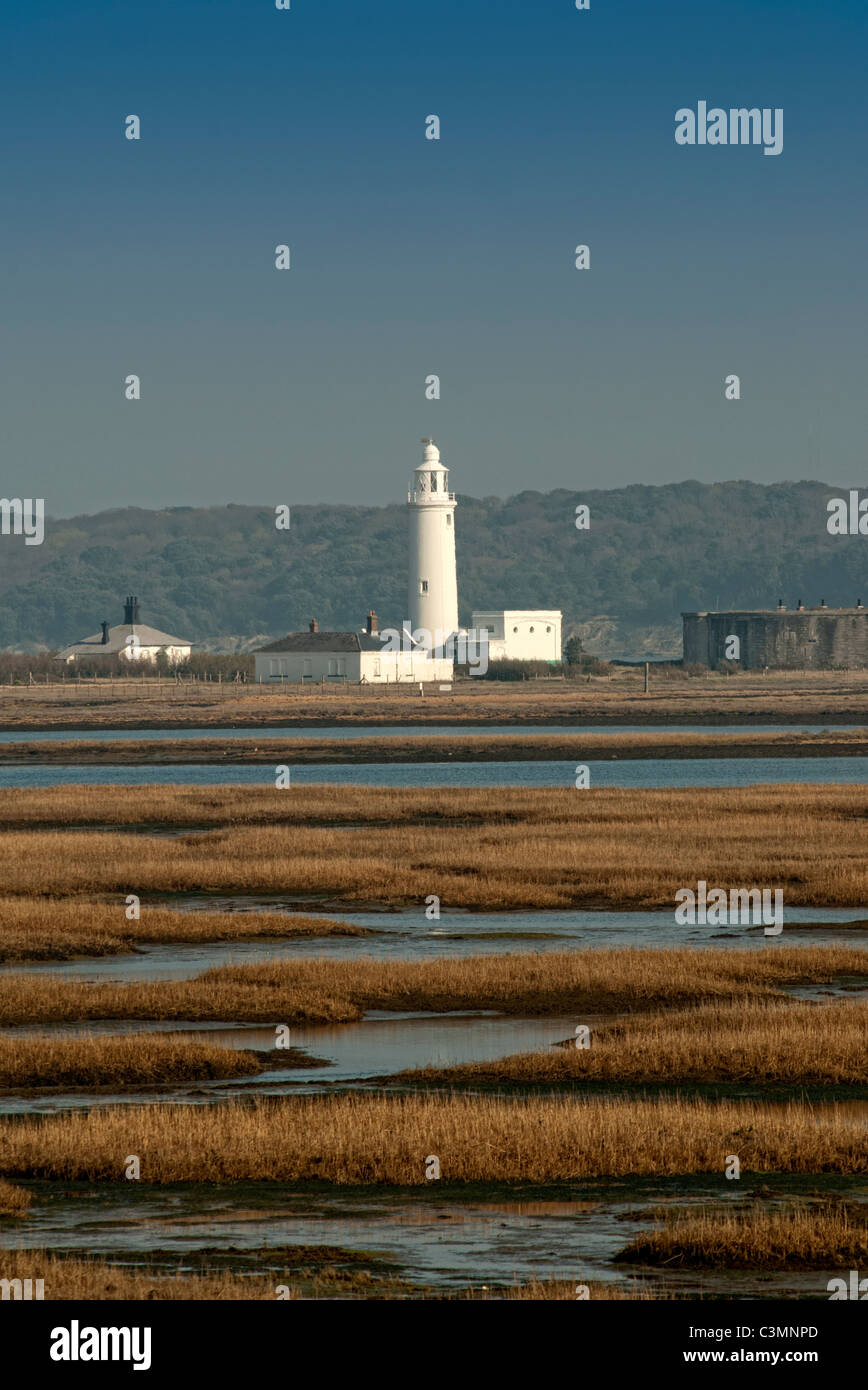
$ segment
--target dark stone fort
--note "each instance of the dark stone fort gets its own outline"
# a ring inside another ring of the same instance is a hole
[[[685,664],[700,664],[715,669],[727,662],[727,647],[732,636],[739,639],[740,654],[737,664],[743,669],[868,669],[868,612],[860,601],[852,608],[830,608],[823,602],[814,607],[805,607],[801,602],[790,611],[781,602],[775,610],[740,610],[728,612],[683,612],[683,659]]]

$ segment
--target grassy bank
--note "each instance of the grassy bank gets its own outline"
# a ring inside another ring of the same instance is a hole
[[[426,1164],[431,1155],[438,1157],[442,1182],[553,1182],[607,1176],[723,1173],[727,1155],[737,1154],[745,1172],[868,1174],[864,1122],[833,1105],[820,1109],[794,1104],[772,1108],[743,1103],[522,1097],[518,1099],[433,1095],[385,1096],[366,1093],[289,1098],[278,1102],[229,1103],[208,1107],[162,1105],[112,1108],[63,1114],[40,1120],[0,1120],[0,1173],[6,1177],[122,1182],[124,1154],[140,1156],[142,1183],[265,1181],[294,1183],[318,1180],[334,1184],[427,1185]]]
[[[610,674],[575,682],[462,682],[447,693],[429,685],[421,698],[417,687],[290,686],[274,689],[210,683],[178,686],[172,681],[83,682],[3,688],[3,726],[12,729],[235,726],[264,727],[271,725],[473,723],[488,725],[519,723],[746,723],[856,723],[868,717],[868,698],[863,671],[741,673],[734,677],[709,672],[696,676],[670,669],[664,677],[652,668],[650,692],[644,694],[642,669],[617,667]]]
[[[442,1291],[411,1284],[396,1276],[338,1265],[323,1265],[317,1246],[301,1252],[284,1273],[277,1271],[267,1276],[220,1271],[198,1274],[181,1269],[173,1273],[161,1268],[132,1269],[93,1258],[54,1255],[43,1250],[16,1250],[0,1252],[0,1279],[44,1279],[44,1301],[70,1300],[163,1301],[207,1300],[212,1301],[265,1300],[288,1298],[415,1298],[451,1301],[460,1300],[559,1301],[576,1299],[576,1284],[564,1281],[534,1280],[509,1286],[488,1285],[469,1289],[462,1295],[447,1294]],[[588,1283],[589,1298],[621,1301],[644,1300],[654,1296],[635,1285]],[[349,1253],[322,1247],[325,1253],[339,1259]],[[266,1260],[273,1260],[275,1254],[267,1249],[262,1252]],[[310,1267],[304,1267],[304,1260],[312,1260]]]
[[[658,1229],[638,1235],[616,1257],[618,1261],[658,1266],[706,1268],[745,1268],[754,1270],[805,1269],[837,1270],[864,1267],[868,1259],[868,1207],[861,1215],[846,1208],[835,1210],[754,1210],[725,1212],[675,1213]]]
[[[0,1179],[0,1217],[18,1217],[24,1215],[32,1205],[32,1197],[29,1191]]]
[[[263,1070],[264,1060],[252,1052],[145,1034],[129,1036],[88,1038],[0,1037],[0,1087],[5,1089],[48,1088],[56,1090],[110,1086],[119,1090],[129,1087],[235,1078],[254,1075]],[[305,1061],[287,1049],[278,1054],[282,1067]]]
[[[270,1274],[238,1273],[223,1268],[195,1274],[187,1268],[167,1269],[163,1266],[130,1268],[95,1257],[57,1255],[43,1250],[0,1250],[0,1279],[44,1279],[44,1300],[186,1301],[191,1300],[223,1301],[322,1298],[408,1297],[420,1292],[413,1285],[390,1273],[367,1270],[355,1252],[327,1246],[281,1251],[263,1250],[264,1262],[277,1261],[282,1253],[287,1257],[285,1270],[275,1268]],[[184,1266],[189,1265],[191,1256],[184,1257]]]
[[[0,1024],[107,1019],[134,1019],[286,1023],[354,1021],[369,1010],[408,1011],[494,1010],[518,1016],[575,1016],[578,1023],[587,1014],[688,1007],[699,1001],[759,1000],[777,997],[783,986],[828,982],[845,977],[866,977],[868,952],[852,947],[776,946],[771,950],[614,949],[570,952],[520,953],[416,961],[318,958],[220,967],[188,980],[83,983],[38,973],[10,973],[0,976]]]
[[[365,788],[320,788],[254,792],[245,799],[238,790],[154,789],[161,815],[174,814],[182,824],[198,809],[218,807],[222,821],[212,829],[168,839],[99,829],[15,829],[11,817],[62,815],[64,805],[89,804],[92,816],[116,824],[125,812],[141,819],[149,794],[138,789],[66,789],[67,793],[7,794],[0,862],[6,894],[48,895],[200,892],[318,895],[328,901],[421,906],[432,892],[447,906],[487,909],[583,907],[673,908],[675,891],[704,879],[711,885],[781,888],[786,905],[862,906],[868,899],[868,859],[864,851],[868,803],[868,787],[770,786],[741,789],[592,790],[560,789],[469,792],[463,789],[388,793]],[[243,824],[245,807],[273,817],[271,824]],[[311,827],[308,816],[330,815],[336,828]]]
[[[247,913],[210,911],[191,913],[144,905],[138,920],[127,921],[123,898],[114,903],[20,897],[0,899],[0,962],[59,960],[80,956],[100,956],[127,953],[147,944],[175,944],[270,939],[371,936],[368,930],[322,916],[308,916],[270,912]]]
[[[0,734],[0,766],[66,765],[221,765],[244,764],[301,766],[307,764],[430,764],[464,762],[509,762],[732,758],[806,758],[851,757],[868,755],[868,733],[847,731],[806,734],[795,733],[705,734],[673,732],[620,735],[601,733],[473,736],[469,734],[443,736],[343,739],[269,738],[266,733],[255,739],[119,740],[3,743]]]
[[[868,1005],[848,1001],[819,1004],[796,1002],[758,1002],[749,998],[730,1003],[686,1008],[683,1012],[646,1015],[593,1026],[587,1049],[570,1045],[493,1061],[446,1067],[427,1067],[398,1074],[394,1081],[459,1086],[571,1086],[587,1081],[649,1085],[747,1083],[763,1087],[791,1085],[868,1086]]]

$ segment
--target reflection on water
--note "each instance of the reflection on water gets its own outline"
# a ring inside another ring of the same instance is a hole
[[[428,922],[422,909],[382,912],[328,911],[329,916],[377,932],[372,938],[304,937],[187,944],[144,944],[128,955],[0,966],[0,973],[23,970],[83,980],[187,979],[215,966],[320,957],[337,958],[418,959],[594,947],[648,946],[774,950],[780,944],[839,944],[868,947],[868,908],[792,908],[785,908],[783,933],[778,937],[765,937],[762,927],[676,926],[673,911],[550,911],[487,913],[442,910],[439,922]],[[293,903],[277,895],[177,895],[153,901],[191,910],[294,911]],[[810,923],[826,924],[812,929]]]
[[[199,1184],[167,1189],[149,1189],[129,1184],[79,1186],[49,1194],[44,1184],[30,1184],[35,1202],[25,1217],[0,1231],[0,1249],[39,1247],[98,1255],[119,1255],[132,1265],[149,1255],[172,1258],[172,1267],[192,1267],[195,1251],[206,1250],[226,1256],[234,1252],[238,1266],[266,1274],[286,1271],[279,1247],[324,1244],[365,1251],[391,1263],[397,1275],[453,1293],[475,1286],[541,1279],[608,1282],[628,1288],[646,1279],[651,1288],[720,1297],[826,1297],[827,1271],[730,1272],[649,1270],[613,1264],[614,1255],[636,1234],[654,1228],[655,1220],[635,1215],[637,1207],[670,1202],[682,1207],[712,1200],[734,1204],[738,1198],[718,1180],[693,1181],[685,1192],[678,1180],[620,1182],[620,1197],[604,1191],[595,1201],[592,1184],[573,1184],[553,1200],[507,1201],[456,1198],[453,1194],[324,1190],[311,1195],[271,1184],[238,1188]]]
[[[590,785],[595,788],[737,787],[761,784],[828,784],[847,785],[868,783],[868,757],[852,757],[667,759],[596,761],[580,758],[590,771]],[[363,785],[392,788],[463,787],[573,787],[575,779],[575,761],[460,763],[427,763],[290,765],[292,784]],[[0,787],[14,788],[77,785],[217,785],[274,786],[274,768],[270,765],[151,765],[114,765],[0,766]]]
[[[290,1043],[326,1064],[302,1069],[281,1067],[281,1050],[275,1048],[275,1028],[260,1025],[184,1024],[143,1021],[99,1021],[92,1023],[30,1024],[4,1028],[4,1036],[106,1036],[159,1034],[229,1048],[267,1051],[275,1065],[260,1075],[233,1081],[187,1084],[172,1089],[173,1101],[209,1102],[254,1091],[262,1095],[283,1093],[288,1086],[321,1089],[324,1084],[363,1083],[371,1078],[425,1065],[446,1066],[475,1061],[489,1061],[515,1053],[546,1048],[573,1034],[576,1019],[521,1019],[488,1014],[390,1015],[379,1013],[357,1023],[291,1027]],[[158,1097],[151,1090],[109,1095],[67,1092],[60,1095],[13,1096],[0,1098],[0,1113],[55,1113],[61,1109],[120,1103],[146,1104]],[[582,1021],[594,1022],[593,1017],[584,1014]]]
[[[341,1087],[371,1087],[375,1079],[426,1066],[443,1067],[494,1060],[521,1053],[544,1051],[573,1037],[577,1021],[593,1026],[616,1016],[588,1013],[558,1018],[517,1018],[489,1012],[420,1013],[400,1014],[373,1011],[356,1023],[291,1026],[290,1044],[323,1064],[307,1067],[281,1065],[281,1050],[275,1047],[275,1027],[232,1022],[188,1023],[129,1020],[19,1024],[3,1029],[6,1037],[99,1037],[156,1035],[232,1049],[250,1049],[267,1054],[272,1065],[257,1075],[237,1079],[183,1083],[160,1090],[40,1093],[0,1097],[0,1114],[39,1114],[119,1104],[148,1104],[168,1098],[177,1103],[203,1104],[246,1095],[279,1096],[302,1087],[307,1093]],[[832,1104],[842,1113],[868,1122],[868,1100],[835,1101],[831,1096],[819,1106],[827,1115]],[[774,1100],[755,1102],[762,1111],[774,1111],[789,1102]],[[401,1084],[413,1089],[412,1081]]]

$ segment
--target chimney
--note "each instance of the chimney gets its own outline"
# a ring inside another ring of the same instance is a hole
[[[859,610],[863,608],[862,604],[861,599],[857,599],[856,606],[857,610]]]
[[[803,602],[799,598],[797,606],[797,611],[803,611],[804,607]]]
[[[311,618],[309,625],[309,629],[310,633],[317,633],[319,630],[318,622],[316,618]]]
[[[102,632],[101,643],[104,645],[108,644],[109,638],[109,625],[107,621],[103,621],[101,624]]]
[[[820,599],[820,608],[822,609],[826,608],[826,603],[824,599]]]
[[[125,599],[124,610],[124,621],[127,626],[132,626],[139,622],[139,606],[137,597],[133,596],[129,596]]]
[[[376,613],[372,610],[370,610],[367,616],[366,625],[366,631],[368,635],[378,635],[378,619]]]
[[[785,606],[782,599],[779,598],[778,603],[778,612],[785,611]]]

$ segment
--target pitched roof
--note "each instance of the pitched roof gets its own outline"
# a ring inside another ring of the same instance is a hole
[[[138,640],[137,645],[147,648],[156,647],[191,647],[193,644],[187,640],[174,637],[146,624],[136,623],[135,625],[121,624],[108,628],[108,641],[104,643],[101,632],[66,647],[57,653],[58,658],[67,658],[73,655],[116,655],[127,649],[129,636],[135,635]]]
[[[389,650],[393,649],[394,635],[387,636],[382,633],[372,634],[365,632],[308,632],[288,633],[282,638],[261,648],[256,649],[256,653],[289,652],[382,652],[384,645],[389,644]],[[423,650],[419,643],[413,642],[406,650]]]

